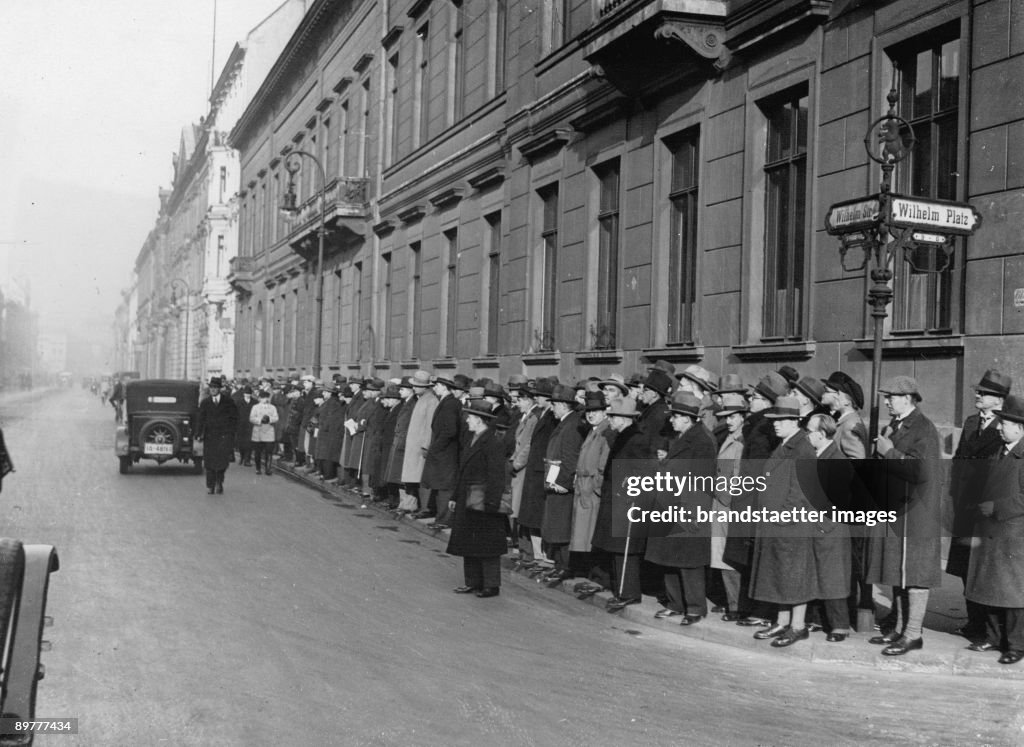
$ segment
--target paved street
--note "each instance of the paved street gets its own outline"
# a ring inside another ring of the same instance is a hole
[[[80,735],[40,738],[40,745],[365,745],[976,744],[1024,744],[1024,686],[1019,681],[875,671],[801,662],[638,628],[561,593],[538,594],[508,583],[499,598],[484,600],[449,593],[461,580],[461,561],[445,555],[420,533],[353,504],[327,498],[278,475],[266,478],[232,465],[223,496],[209,496],[189,467],[147,463],[120,477],[112,446],[112,411],[79,389],[30,400],[0,401],[0,421],[18,471],[3,482],[3,534],[57,545],[62,569],[53,576],[48,613],[54,617],[37,715],[79,718]]]

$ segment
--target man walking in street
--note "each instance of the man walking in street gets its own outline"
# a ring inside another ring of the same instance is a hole
[[[209,382],[210,396],[200,402],[198,413],[195,439],[204,442],[204,463],[206,478],[206,486],[209,494],[223,494],[224,475],[233,454],[235,433],[238,427],[239,416],[237,407],[230,397],[222,394],[223,383],[221,377],[212,377]]]

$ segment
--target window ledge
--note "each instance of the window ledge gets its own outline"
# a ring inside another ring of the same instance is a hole
[[[432,361],[432,364],[435,369],[453,369],[457,368],[457,359],[452,357],[445,357],[447,358],[436,359]]]
[[[348,370],[353,371],[360,371],[362,367],[362,363],[356,362],[347,364]]]
[[[576,364],[598,364],[621,363],[625,354],[619,349],[603,349],[601,350],[588,350],[576,352],[574,356]]]
[[[659,360],[665,360],[673,363],[680,362],[697,362],[703,360],[705,356],[705,350],[703,345],[681,345],[669,347],[649,348],[641,350],[641,355],[653,362]]]
[[[387,370],[391,368],[391,362],[387,360],[378,360],[373,363],[373,368],[376,370]]]
[[[496,356],[485,356],[483,357],[476,357],[472,359],[473,366],[478,369],[485,368],[500,368],[500,359]]]
[[[931,336],[921,334],[917,335],[883,339],[882,344],[882,352],[883,358],[913,357],[923,353],[934,353],[958,356],[963,356],[965,344],[963,335],[943,335]],[[854,341],[855,349],[864,354],[869,358],[873,355],[873,338],[861,338]]]
[[[420,361],[417,359],[400,360],[399,367],[404,370],[416,370],[420,368]]]
[[[767,342],[734,346],[731,349],[732,354],[742,361],[766,361],[807,360],[814,356],[816,345],[814,341],[787,341],[785,342]]]
[[[553,365],[561,363],[561,354],[556,351],[548,351],[550,352],[528,353],[522,355],[522,359],[525,365],[529,366],[538,365]]]

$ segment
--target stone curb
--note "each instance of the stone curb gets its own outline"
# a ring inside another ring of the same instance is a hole
[[[757,628],[743,627],[721,621],[718,615],[711,615],[694,625],[683,627],[675,619],[657,620],[653,616],[661,606],[647,596],[642,602],[608,615],[631,623],[689,638],[761,653],[815,663],[850,665],[875,670],[994,678],[1010,680],[1024,680],[1024,662],[1018,665],[999,665],[997,652],[978,653],[966,650],[967,641],[962,637],[925,629],[924,648],[901,657],[883,657],[881,647],[867,643],[868,635],[854,632],[843,643],[828,643],[821,632],[811,633],[811,638],[783,649],[772,649],[769,641],[754,640],[753,635]],[[326,485],[295,470],[291,465],[277,464],[278,471],[307,486],[334,497],[357,500],[362,505],[394,520],[390,512],[371,502],[363,504],[363,499],[349,489]],[[512,570],[512,560],[505,558],[502,563],[508,580],[523,590],[544,593],[559,591],[574,596],[573,586],[581,579],[567,580],[553,590],[529,578],[528,573]],[[405,518],[402,523],[441,543],[446,542],[450,530],[432,530],[428,521]],[[579,602],[603,608],[612,596],[611,592],[601,592]]]

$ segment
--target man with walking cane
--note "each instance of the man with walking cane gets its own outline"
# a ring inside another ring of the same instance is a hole
[[[650,460],[654,453],[648,438],[635,423],[639,414],[635,400],[628,398],[611,403],[608,409],[608,417],[611,429],[617,433],[611,445],[602,485],[601,500],[593,540],[594,548],[610,553],[612,558],[612,578],[618,580],[617,593],[606,605],[607,612],[616,612],[641,601],[640,562],[646,548],[646,536],[628,521],[628,511],[636,502],[627,503],[616,495],[621,495],[621,483],[625,477],[638,471]],[[625,537],[621,536],[622,523],[625,518]]]

